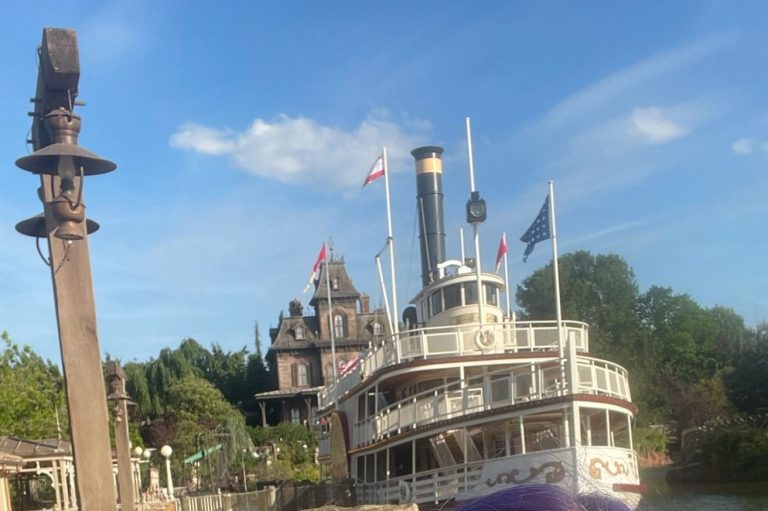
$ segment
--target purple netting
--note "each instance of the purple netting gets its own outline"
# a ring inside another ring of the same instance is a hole
[[[623,503],[613,498],[598,494],[592,494],[588,495],[579,495],[579,501],[586,511],[632,511],[629,507]]]

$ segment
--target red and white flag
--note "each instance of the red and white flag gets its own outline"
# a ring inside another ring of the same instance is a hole
[[[502,236],[499,247],[497,253],[496,263],[496,267],[495,272],[498,273],[501,263],[502,259],[507,253],[507,247],[506,242],[505,235]]]
[[[307,285],[304,290],[305,294],[309,289],[313,283],[316,277],[321,264],[323,262],[326,260],[326,246],[324,242],[321,249],[321,250],[313,267],[312,273],[310,277]]]
[[[368,184],[385,175],[384,159],[381,154],[376,160],[370,170],[361,188],[363,188]]]
[[[344,376],[349,373],[350,373],[356,368],[359,363],[360,359],[359,355],[354,357],[347,362],[342,365],[339,370],[339,377]]]

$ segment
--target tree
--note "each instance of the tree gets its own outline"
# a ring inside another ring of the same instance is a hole
[[[59,432],[68,433],[68,421],[63,378],[58,368],[49,360],[44,360],[28,346],[20,347],[11,340],[5,331],[0,336],[4,349],[0,356],[0,431],[6,435],[12,435],[32,439],[55,438]]]
[[[768,323],[763,322],[751,333],[745,341],[742,352],[734,365],[733,370],[728,372],[725,377],[728,396],[739,411],[750,414],[757,413],[768,413]]]
[[[584,250],[559,257],[561,300],[563,319],[583,321],[590,324],[590,352],[618,360],[627,363],[633,351],[634,339],[639,327],[634,309],[638,295],[638,290],[633,271],[620,256],[611,254],[594,256]],[[553,266],[549,263],[524,280],[516,292],[517,303],[522,307],[522,316],[527,319],[556,319],[555,304]]]

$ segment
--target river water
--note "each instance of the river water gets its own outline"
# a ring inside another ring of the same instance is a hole
[[[768,511],[768,482],[753,483],[683,485],[668,486],[664,480],[665,468],[643,470],[641,474],[641,481],[649,488],[640,507],[640,511]]]

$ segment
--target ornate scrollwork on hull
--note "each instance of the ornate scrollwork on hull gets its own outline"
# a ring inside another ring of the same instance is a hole
[[[519,478],[521,470],[517,469],[513,469],[504,473],[498,474],[495,479],[488,478],[485,482],[487,486],[492,487],[498,484],[522,484],[533,480],[543,472],[546,483],[553,484],[562,481],[566,475],[566,471],[561,462],[550,461],[543,464],[538,467],[531,467],[527,476]]]
[[[589,465],[589,473],[592,478],[599,480],[602,478],[602,469],[612,476],[625,475],[632,476],[634,471],[624,463],[619,461],[613,461],[613,470],[611,467],[611,461],[605,461],[599,458],[591,458]]]

